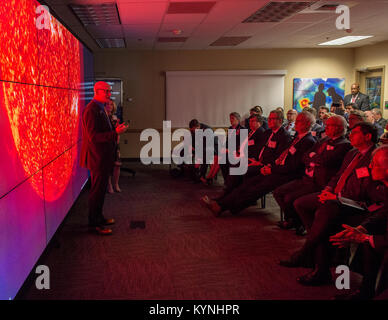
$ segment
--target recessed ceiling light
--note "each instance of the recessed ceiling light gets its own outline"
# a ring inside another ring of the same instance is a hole
[[[336,46],[347,44],[353,42],[358,41],[369,38],[374,37],[372,36],[347,36],[343,37],[329,41],[323,43],[317,44],[321,46],[327,45],[330,46]]]

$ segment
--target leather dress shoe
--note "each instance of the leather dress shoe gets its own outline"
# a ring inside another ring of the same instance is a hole
[[[115,224],[115,219],[111,218],[112,219],[104,219],[103,224],[104,225],[111,225]]]
[[[374,296],[374,295],[373,291],[369,292],[365,290],[357,290],[351,293],[335,295],[334,300],[352,301],[371,300]]]
[[[221,208],[216,201],[212,200],[207,196],[205,196],[200,199],[201,204],[202,204],[212,211],[215,216],[218,217],[221,213]]]
[[[331,271],[322,273],[320,272],[314,271],[309,273],[308,273],[299,277],[296,279],[299,284],[306,286],[319,286],[332,283],[332,277],[330,272]]]
[[[97,226],[95,227],[90,227],[90,232],[96,233],[96,234],[105,236],[108,235],[112,235],[112,231],[111,229]]]

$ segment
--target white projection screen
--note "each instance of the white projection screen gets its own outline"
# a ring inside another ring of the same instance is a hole
[[[232,112],[237,112],[243,117],[249,115],[249,109],[256,105],[262,106],[264,112],[264,116],[268,116],[270,110],[284,106],[284,77],[287,70],[245,70],[241,71],[174,71],[166,72],[166,120],[170,120],[173,128],[187,127],[190,120],[194,118],[213,127],[229,127],[229,114]]]

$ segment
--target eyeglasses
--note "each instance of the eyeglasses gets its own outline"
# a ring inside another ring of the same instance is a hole
[[[105,92],[106,93],[110,93],[113,91],[109,89],[98,89],[96,90],[101,90]]]

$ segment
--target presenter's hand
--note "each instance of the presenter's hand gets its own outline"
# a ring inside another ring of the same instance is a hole
[[[119,135],[125,132],[126,132],[129,127],[129,125],[125,125],[125,123],[121,123],[123,124],[119,124],[116,128],[116,130],[115,128],[117,134]]]

